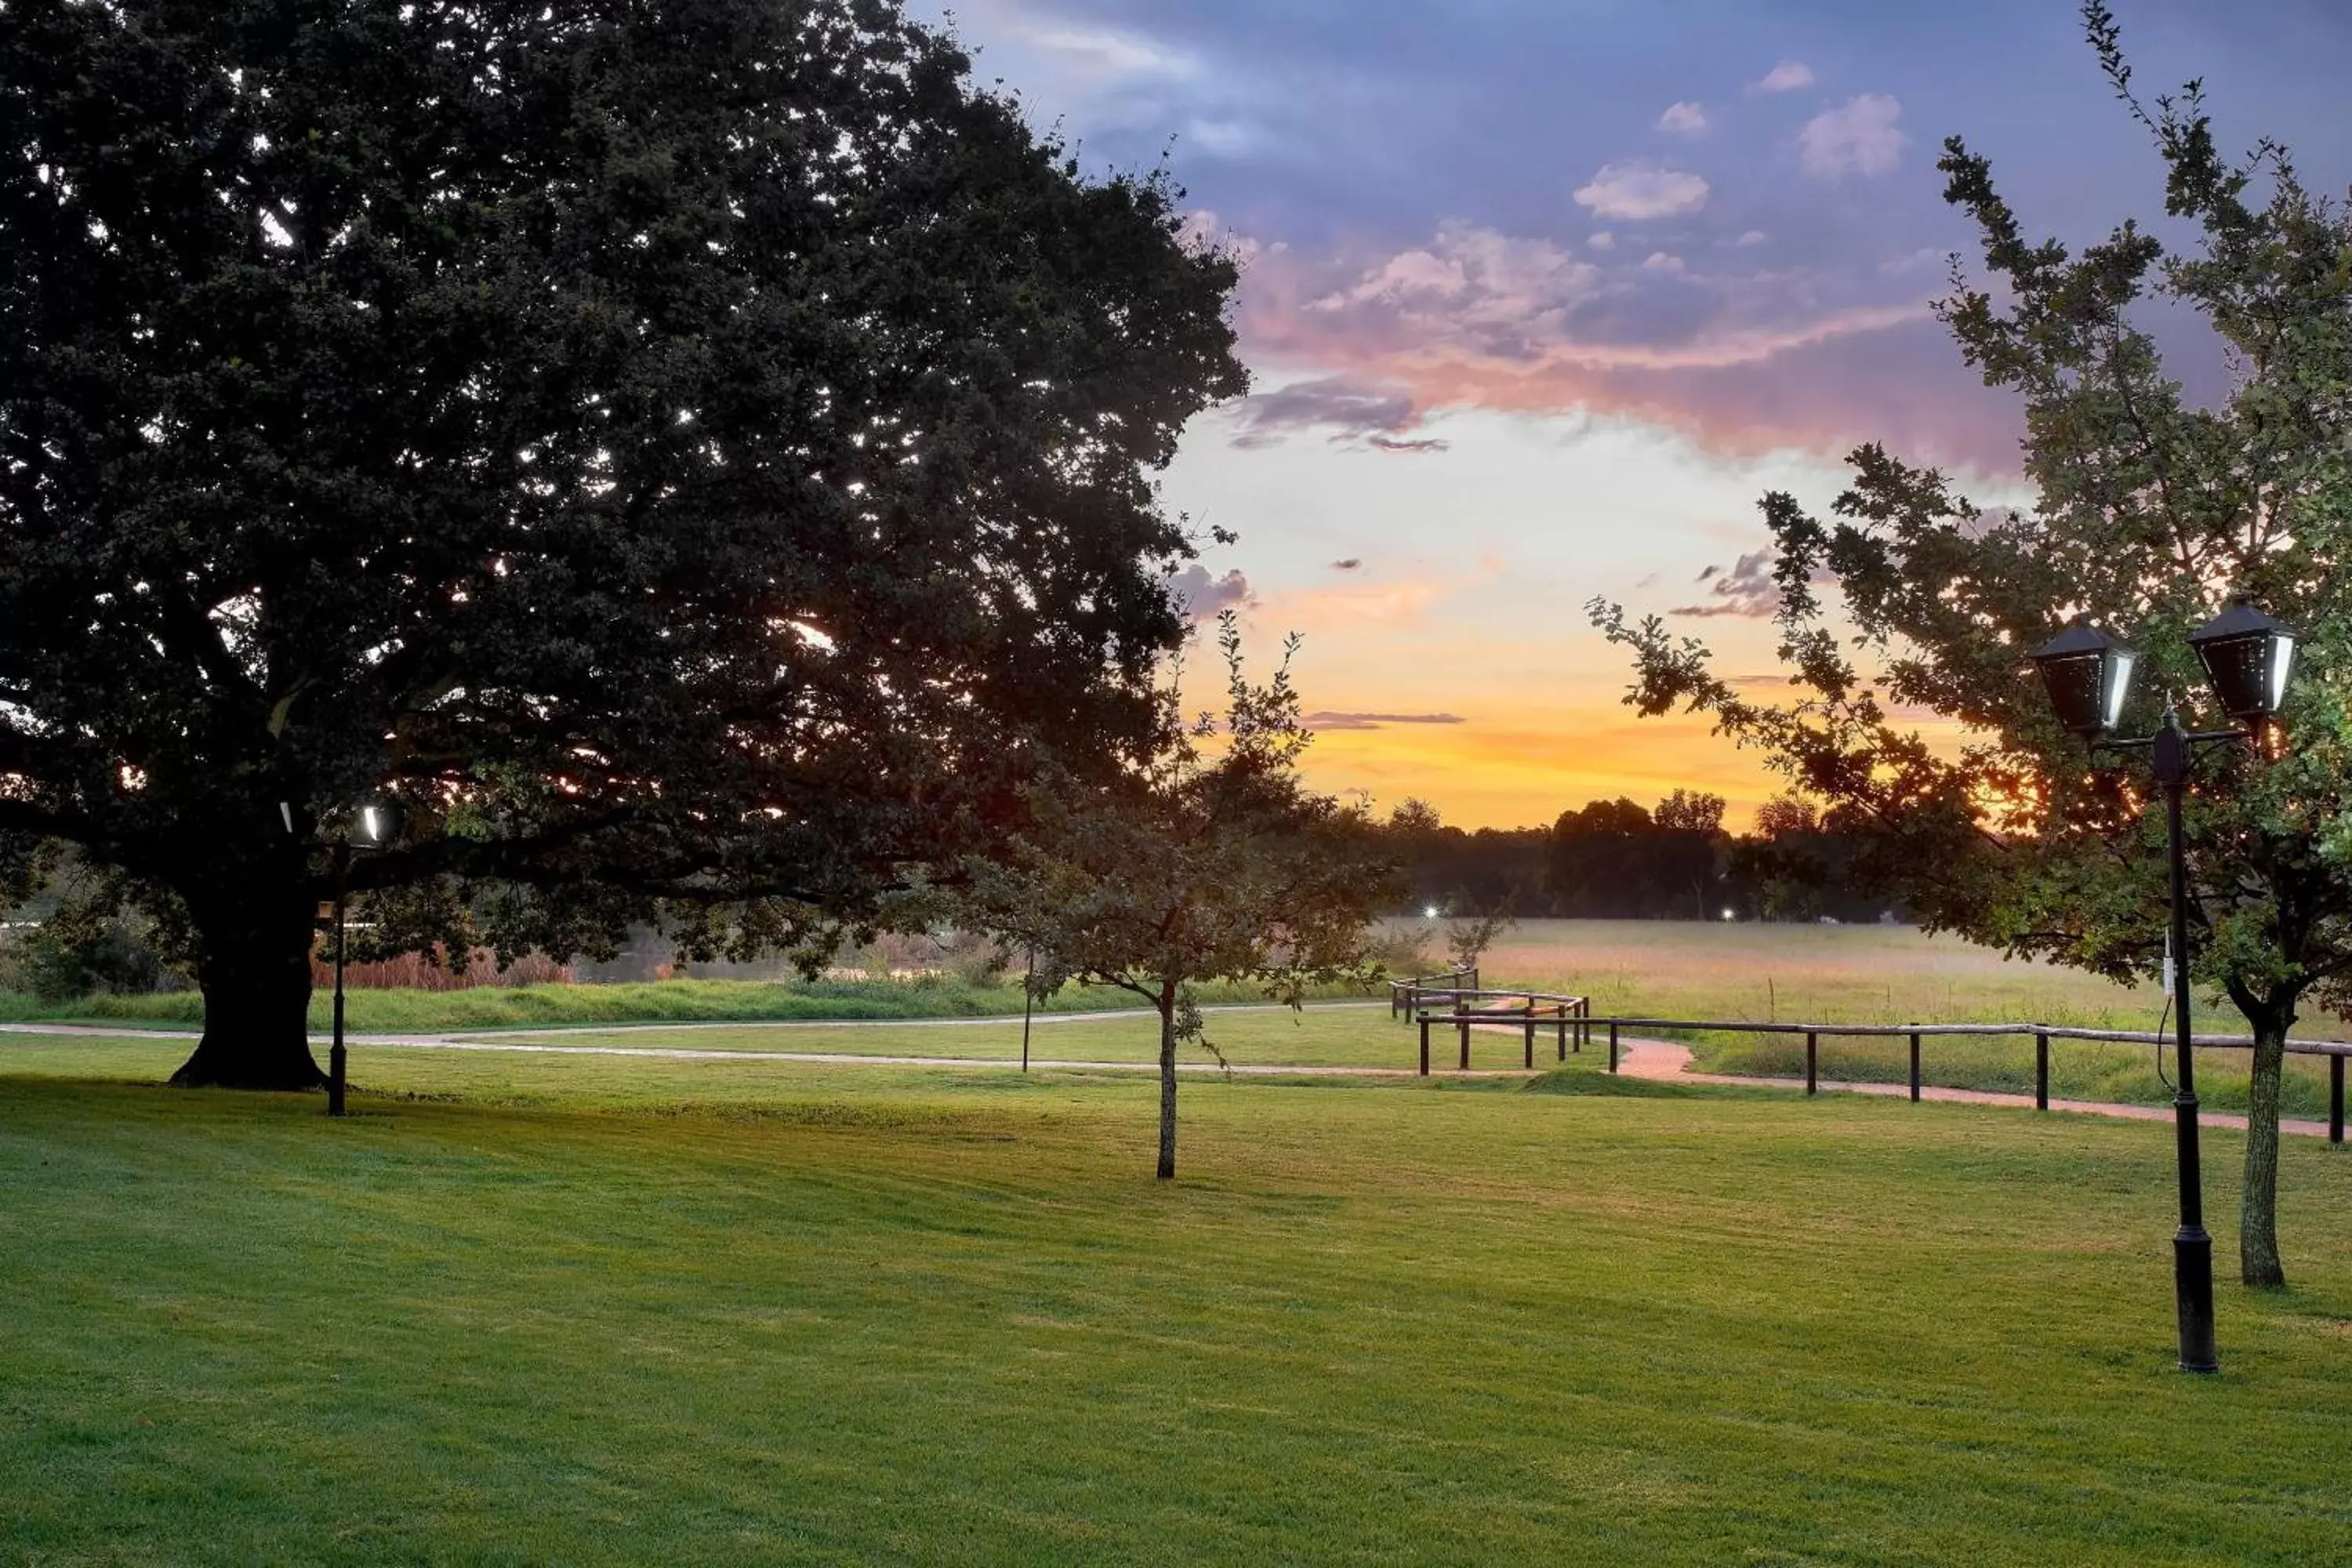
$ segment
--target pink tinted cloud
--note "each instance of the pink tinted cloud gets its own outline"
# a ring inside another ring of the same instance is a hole
[[[2016,468],[2018,422],[2008,400],[1983,389],[1933,320],[1917,281],[1866,269],[1852,277],[1762,269],[1722,271],[1631,259],[1605,265],[1559,245],[1451,221],[1425,247],[1342,264],[1289,253],[1263,257],[1246,278],[1239,320],[1248,353],[1286,364],[1319,367],[1351,389],[1379,388],[1377,416],[1355,421],[1354,436],[1393,449],[1440,408],[1479,408],[1535,415],[1585,411],[1627,416],[1680,429],[1711,448],[1741,454],[1790,447],[1832,455],[1874,438],[1914,458],[2005,474]]]

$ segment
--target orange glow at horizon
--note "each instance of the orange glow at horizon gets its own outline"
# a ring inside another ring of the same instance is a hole
[[[1376,815],[1383,816],[1409,795],[1427,800],[1448,825],[1466,828],[1549,827],[1561,813],[1597,799],[1629,798],[1648,808],[1679,787],[1725,795],[1728,826],[1746,827],[1760,805],[1787,787],[1758,754],[1713,733],[1710,719],[1680,715],[1644,721],[1619,704],[1528,711],[1494,721],[1319,730],[1301,768],[1315,787],[1328,792],[1369,790]]]
[[[1549,827],[1561,813],[1597,801],[1625,797],[1648,809],[1678,788],[1717,794],[1727,800],[1726,826],[1746,832],[1763,803],[1788,791],[1788,782],[1767,765],[1764,755],[1714,732],[1711,718],[1683,713],[1645,720],[1620,703],[1561,706],[1450,724],[1385,724],[1376,728],[1319,728],[1300,768],[1314,788],[1328,793],[1369,791],[1376,816],[1382,816],[1408,796],[1426,800],[1447,825],[1465,829]],[[1915,726],[1939,752],[1958,746],[1960,732],[1948,721],[1930,720]]]

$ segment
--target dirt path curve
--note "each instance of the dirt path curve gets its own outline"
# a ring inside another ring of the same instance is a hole
[[[714,1024],[648,1025],[551,1030],[504,1030],[480,1033],[348,1035],[352,1047],[611,1057],[713,1062],[747,1061],[837,1066],[886,1065],[1019,1071],[1018,1058],[897,1055],[838,1052],[573,1045],[544,1042],[548,1034],[625,1033],[720,1027],[796,1029],[898,1024],[889,1020],[825,1021],[793,1020]],[[1229,1069],[1212,1061],[1183,1061],[1177,1064],[1179,1073],[1272,1078],[1339,1077],[1391,1079],[1420,1076],[1415,1068],[1343,1065],[1234,1064]],[[193,1033],[84,1025],[0,1024],[0,1033],[187,1041]],[[1030,1069],[1156,1074],[1157,1060],[1108,1061],[1032,1057]],[[1449,1072],[1448,1077],[1529,1078],[1524,1069]],[[1003,1024],[1006,1019],[993,1017],[905,1021],[935,1024]],[[1139,1016],[1133,1012],[1055,1016],[1055,1022]],[[1241,1005],[1226,1011],[1266,1011],[1255,1005]],[[1337,1004],[1341,1006],[1380,1005],[1376,1004]]]
[[[1646,1079],[1804,1089],[1802,1079],[1755,1077],[1691,1072],[1692,1051],[1683,1045],[1659,1040],[1636,1039],[1621,1042],[1620,1068],[1624,1075]],[[2136,1120],[2171,1121],[2174,1114],[2168,1108],[2053,1099],[2049,1102],[2050,1110]],[[2032,1096],[1923,1085],[1923,1100],[2032,1109],[2036,1104]],[[1905,1099],[1910,1093],[1907,1084],[1820,1079],[1820,1090]],[[2200,1110],[2200,1125],[2242,1130],[2248,1124],[2244,1115]],[[2281,1119],[2282,1131],[2325,1138],[2329,1131],[2325,1121]]]
[[[1019,1025],[1019,1014],[893,1019],[889,1018],[681,1020],[667,1022],[604,1023],[590,1022],[544,1026],[506,1025],[420,1032],[383,1033],[346,1032],[350,1045],[428,1045],[454,1041],[533,1039],[582,1034],[615,1035],[731,1029],[812,1030],[815,1029],[966,1027]],[[92,1036],[117,1038],[194,1039],[200,1031],[194,1027],[167,1029],[88,1023],[35,1022],[0,1023],[0,1033]],[[1038,1013],[1031,1016],[1034,1026],[1152,1017],[1148,1007],[1126,1007],[1079,1012]],[[1286,1003],[1210,1004],[1200,1010],[1205,1015],[1290,1011]],[[1317,1012],[1385,1007],[1378,1001],[1310,1002],[1308,1009]],[[328,1043],[329,1034],[316,1031],[310,1037],[315,1043]]]
[[[755,1061],[830,1065],[886,1065],[1003,1070],[1020,1070],[1019,1058],[789,1051],[702,1049],[677,1047],[584,1046],[475,1039],[400,1037],[376,1037],[361,1043],[378,1047],[602,1056],[702,1061]],[[1176,1064],[1179,1073],[1288,1078],[1302,1077],[1408,1078],[1420,1076],[1415,1068],[1343,1065],[1234,1064],[1227,1068],[1212,1061],[1186,1061]],[[1031,1058],[1030,1069],[1153,1073],[1160,1069],[1157,1060],[1119,1061]],[[1535,1076],[1522,1069],[1452,1072],[1449,1077],[1525,1079]]]

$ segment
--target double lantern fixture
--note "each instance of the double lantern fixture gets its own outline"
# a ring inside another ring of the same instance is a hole
[[[2249,733],[2259,732],[2280,714],[2298,641],[2294,633],[2242,598],[2189,637],[2225,713]],[[2032,654],[2061,723],[2087,741],[2096,742],[2109,733],[2119,721],[2142,656],[2113,635],[2081,617]]]

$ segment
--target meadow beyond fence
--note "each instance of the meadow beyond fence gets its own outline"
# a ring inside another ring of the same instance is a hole
[[[2155,1058],[2164,1000],[2158,986],[2129,987],[1899,927],[1542,921],[1523,922],[1494,945],[1475,973],[1449,972],[1392,985],[1391,1011],[1412,1013],[1426,1000],[1445,1010],[1430,1023],[1456,1033],[1456,1068],[1467,1064],[1473,1027],[1517,1037],[1521,1062],[1533,1062],[1536,1028],[1514,1005],[1568,1006],[1578,1024],[1543,1028],[1555,1054],[1606,1039],[1612,1019],[1621,1036],[1642,1031],[1690,1045],[1695,1070],[1747,1078],[1907,1084],[2091,1102],[2163,1105],[2172,1097]],[[2282,1091],[2288,1114],[2327,1121],[2341,1138],[2346,1047],[2325,1037],[2352,1035],[2343,1021],[2323,1014],[2299,1024]],[[2220,1112],[2245,1110],[2248,1037],[2226,1028],[2234,1013],[2209,1004],[2199,1036],[2203,1103]],[[1456,994],[1487,1012],[1454,1007]]]

